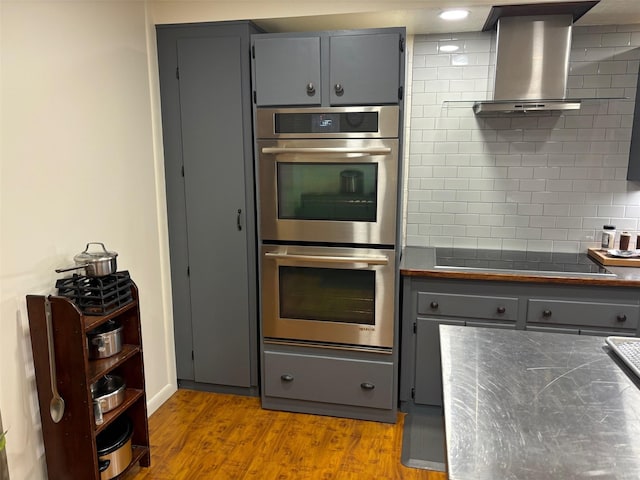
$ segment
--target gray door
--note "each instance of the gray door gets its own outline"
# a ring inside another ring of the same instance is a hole
[[[375,34],[373,35],[355,35],[335,36],[330,38],[330,105],[364,105],[397,104],[401,69],[400,60],[400,34]]]
[[[246,211],[242,112],[241,107],[241,43],[239,37],[218,37],[214,38],[191,38],[178,40],[179,89],[184,169],[193,345],[194,381],[237,386],[250,386],[250,362],[249,305],[246,227],[244,223]]]
[[[320,60],[320,37],[315,37],[301,38],[256,38],[254,42],[255,56],[254,64],[255,76],[256,106],[293,105],[320,105],[321,99]]]

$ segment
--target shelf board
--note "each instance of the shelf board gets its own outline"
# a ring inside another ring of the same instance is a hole
[[[85,332],[91,331],[107,321],[120,315],[130,309],[138,305],[138,301],[135,297],[132,301],[122,306],[116,310],[112,312],[107,315],[99,315],[95,316],[87,315],[83,315],[84,326]]]
[[[136,345],[125,344],[119,353],[107,358],[93,360],[89,362],[88,371],[88,382],[91,384],[96,382],[101,377],[117,367],[133,356],[141,351],[140,347]]]
[[[127,388],[125,391],[125,398],[122,404],[117,407],[109,412],[103,414],[103,423],[99,425],[96,425],[95,432],[96,435],[102,431],[116,418],[127,409],[134,403],[143,396],[143,390],[139,389],[131,389]]]

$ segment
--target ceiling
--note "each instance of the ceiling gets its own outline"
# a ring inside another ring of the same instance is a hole
[[[500,3],[493,0],[424,0],[417,1],[389,0],[385,2],[375,1],[368,4],[376,7],[367,9],[367,2],[353,2],[353,12],[328,15],[313,15],[278,18],[253,19],[255,23],[269,32],[335,30],[348,29],[405,26],[409,34],[446,33],[450,32],[481,31],[492,6],[505,4],[558,3],[567,3],[566,0],[545,0],[545,2],[535,2],[531,0],[513,0]],[[640,24],[640,0],[600,0],[600,2],[575,23],[576,26],[599,25]],[[465,20],[447,21],[442,20],[437,16],[441,11],[452,8],[463,8],[471,12]],[[310,2],[315,0],[297,0],[297,2]]]

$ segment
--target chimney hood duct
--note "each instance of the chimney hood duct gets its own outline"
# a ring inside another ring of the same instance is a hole
[[[575,110],[580,108],[580,99],[566,99],[567,78],[569,71],[569,57],[571,45],[571,32],[575,15],[568,11],[554,10],[559,13],[547,14],[544,10],[544,4],[532,5],[509,6],[515,8],[506,16],[495,6],[499,13],[493,15],[500,17],[491,19],[491,14],[485,26],[492,20],[497,26],[496,47],[496,61],[493,100],[475,102],[473,109],[477,115],[500,112],[505,113],[535,111]],[[598,2],[574,2],[584,8],[588,4],[587,10]],[[517,11],[527,12],[523,15],[518,15]]]

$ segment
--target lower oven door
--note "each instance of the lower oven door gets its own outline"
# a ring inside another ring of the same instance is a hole
[[[383,249],[265,245],[262,249],[262,294],[263,334],[265,338],[358,346],[393,348],[395,281],[395,250]]]

